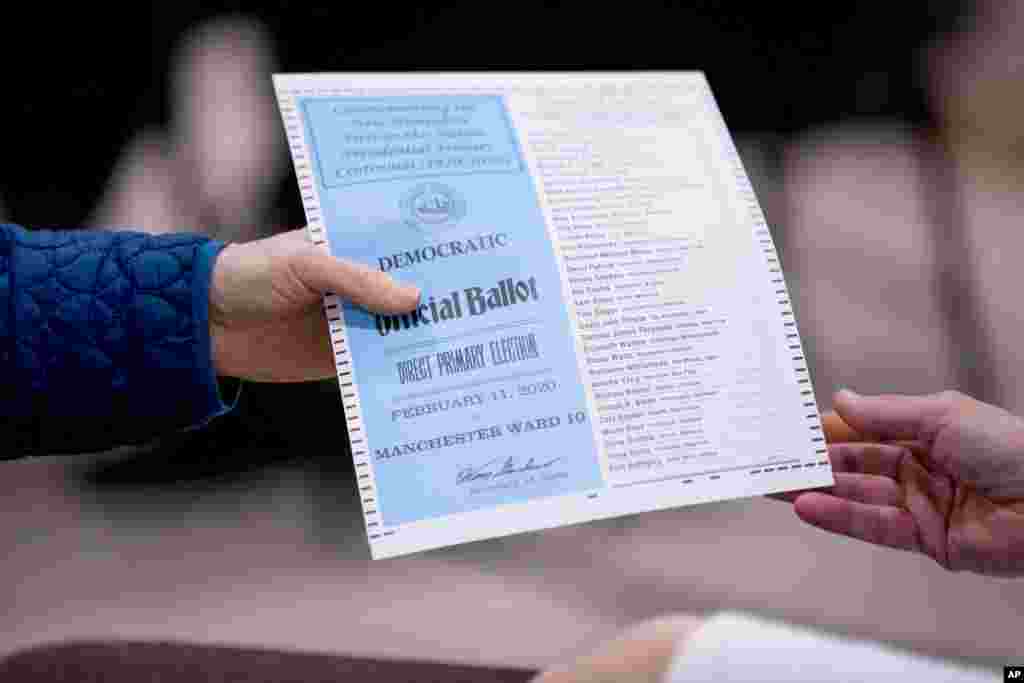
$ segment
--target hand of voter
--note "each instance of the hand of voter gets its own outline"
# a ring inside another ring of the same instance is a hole
[[[411,311],[418,302],[419,292],[415,287],[399,284],[388,275],[365,266],[337,259],[311,244],[302,229],[256,241],[226,246],[218,256],[213,272],[210,295],[209,318],[214,367],[219,375],[266,381],[288,382],[326,378],[334,375],[335,367],[322,306],[323,296],[328,291],[376,313],[403,313]]]
[[[921,396],[886,395],[862,396],[843,390],[833,398],[837,413],[823,418],[836,485],[826,490],[788,494],[799,517],[813,526],[880,545],[925,553],[947,569],[1003,576],[1024,575],[1024,420],[1006,411],[953,391]]]

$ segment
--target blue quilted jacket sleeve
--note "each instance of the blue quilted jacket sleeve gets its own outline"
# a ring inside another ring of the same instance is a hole
[[[0,459],[34,454],[90,452],[145,441],[164,433],[199,425],[228,410],[220,396],[212,365],[208,324],[208,292],[213,264],[223,244],[193,235],[148,235],[126,232],[76,231],[27,231],[14,225],[0,225],[0,426]]]

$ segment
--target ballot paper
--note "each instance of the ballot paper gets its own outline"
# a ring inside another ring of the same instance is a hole
[[[274,82],[313,243],[337,257],[357,261],[421,287],[419,308],[401,315],[377,315],[329,295],[324,302],[340,387],[338,421],[323,425],[326,446],[353,460],[372,557],[383,558],[465,542],[650,510],[833,484],[813,387],[776,248],[744,169],[704,75],[698,72],[632,73],[276,74]]]

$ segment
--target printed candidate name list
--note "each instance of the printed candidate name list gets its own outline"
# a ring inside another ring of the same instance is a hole
[[[450,544],[653,509],[832,484],[818,411],[781,267],[767,226],[703,75],[683,72],[631,74],[479,74],[277,75],[275,82],[313,240],[338,257],[357,261],[420,286],[421,302],[406,313],[379,316],[329,296],[326,302],[347,431],[373,557],[388,557]]]

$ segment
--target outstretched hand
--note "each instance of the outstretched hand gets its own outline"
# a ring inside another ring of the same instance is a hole
[[[817,527],[880,545],[925,553],[947,569],[1005,576],[1024,575],[1024,420],[998,408],[953,391],[923,396],[884,395],[868,397],[841,390],[833,399],[837,415],[827,415],[824,422],[836,485],[826,490],[787,494],[800,518]]]
[[[303,230],[295,230],[265,239],[241,244],[230,244],[221,251],[214,267],[210,295],[209,318],[214,368],[217,374],[260,381],[287,382],[320,379],[335,375],[335,366],[322,305],[324,293],[330,292],[374,312],[387,313],[411,312],[419,300],[419,292],[415,287],[399,284],[388,275],[365,266],[337,259],[309,242]]]

